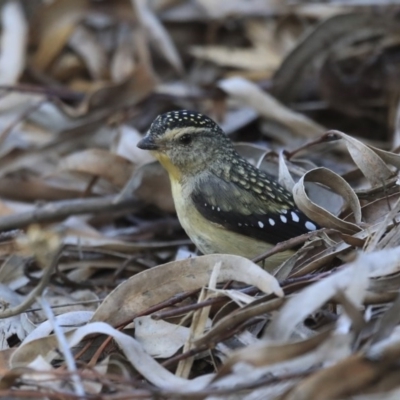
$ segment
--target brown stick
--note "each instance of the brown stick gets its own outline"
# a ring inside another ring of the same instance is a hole
[[[65,200],[45,203],[46,204],[38,204],[33,210],[17,214],[6,216],[0,218],[0,231],[14,229],[22,228],[34,223],[39,223],[48,222],[65,218],[71,215],[76,215],[90,213],[98,213],[110,211],[132,210],[139,207],[140,203],[136,198],[132,197],[123,199],[119,202],[115,202],[116,196],[107,196],[109,197]]]
[[[337,232],[337,230],[331,229],[325,229],[315,231],[309,232],[282,242],[278,243],[273,247],[264,253],[252,259],[253,263],[257,263],[277,253],[285,251],[300,245],[304,243],[309,239],[315,236],[319,233],[323,232],[327,234]]]

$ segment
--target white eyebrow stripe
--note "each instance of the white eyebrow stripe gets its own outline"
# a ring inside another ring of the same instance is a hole
[[[186,127],[178,128],[167,129],[164,134],[165,135],[161,135],[167,140],[172,140],[177,138],[178,137],[188,133],[193,134],[204,132],[204,128],[202,128],[194,126],[190,126]]]

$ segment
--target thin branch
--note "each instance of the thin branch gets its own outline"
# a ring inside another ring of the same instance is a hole
[[[334,229],[326,229],[324,228],[321,230],[309,232],[282,242],[278,243],[273,247],[264,253],[252,259],[253,263],[257,263],[277,253],[285,251],[297,246],[304,244],[308,239],[318,236],[319,233],[323,232],[327,234],[335,232],[337,233],[338,231]]]
[[[215,346],[215,342],[209,342],[204,344],[172,357],[165,361],[161,364],[164,368],[174,364],[178,362],[194,356],[202,352],[212,348]],[[221,334],[220,341],[224,341],[232,337],[236,334],[243,331],[244,329],[253,325],[260,321],[258,317],[254,317],[235,327],[228,331]]]
[[[68,307],[80,305],[87,305],[91,304],[98,303],[102,302],[104,299],[98,299],[96,300],[91,300],[74,302],[56,305],[52,305],[51,308],[54,309],[66,307]],[[33,312],[40,311],[43,309],[40,307],[36,308],[34,308],[24,311],[27,312]]]
[[[65,87],[47,87],[39,86],[28,84],[19,84],[17,85],[0,85],[0,91],[28,93],[47,96],[49,98],[59,98],[64,100],[81,101],[84,97],[84,92],[73,91]]]
[[[172,309],[168,309],[164,311],[157,312],[151,315],[152,319],[157,320],[169,318],[181,315],[188,312],[194,311],[198,309],[203,308],[207,306],[213,305],[229,301],[229,298],[223,295],[211,298],[204,301]],[[257,293],[259,289],[253,286],[250,286],[238,291],[249,295],[253,295]],[[146,315],[151,314],[146,309]],[[164,309],[166,306],[161,303]],[[198,291],[196,290],[194,293]]]
[[[113,211],[130,210],[136,209],[141,203],[134,197],[125,198],[116,204],[115,200],[118,196],[111,196],[95,198],[65,200],[45,203],[46,204],[39,204],[32,210],[17,214],[6,216],[0,218],[0,231],[14,229],[22,228],[34,223],[40,223],[53,221],[63,219],[72,215],[100,213]]]

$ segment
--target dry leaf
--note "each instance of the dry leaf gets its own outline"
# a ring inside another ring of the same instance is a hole
[[[143,316],[135,319],[135,337],[147,353],[156,358],[167,358],[173,355],[182,347],[189,337],[189,328],[169,323],[161,320],[157,321],[153,320],[150,316]]]
[[[39,48],[35,55],[33,62],[34,67],[44,71],[47,68],[59,53],[67,42],[77,23],[87,8],[89,3],[85,0],[58,0],[58,1],[43,8],[37,18],[40,23],[39,32]]]
[[[207,284],[216,262],[222,263],[218,281],[225,281],[233,279],[255,285],[261,290],[267,293],[274,293],[280,296],[282,292],[275,278],[255,264],[244,258],[232,255],[208,255],[200,257],[168,263],[135,275],[117,288],[106,298],[93,317],[93,321],[103,321],[116,326],[132,318],[137,314],[160,302],[169,298],[180,292],[198,289]],[[118,309],[118,313],[114,312]]]
[[[81,172],[106,179],[114,185],[118,187],[123,187],[133,173],[133,167],[131,163],[125,159],[121,157],[100,149],[89,149],[84,151],[72,154],[60,161],[59,170],[64,171]]]
[[[295,134],[301,137],[314,137],[324,132],[324,128],[311,120],[305,116],[290,110],[270,95],[263,91],[254,84],[242,78],[237,77],[223,80],[219,82],[219,87],[232,98],[239,101],[244,105],[253,107],[262,117],[279,123],[291,130]]]
[[[357,223],[361,223],[361,207],[357,197],[352,189],[343,178],[328,169],[322,168],[317,168],[306,173],[295,185],[293,189],[293,195],[296,203],[300,209],[312,220],[316,222],[321,226],[340,230],[344,233],[353,234],[360,231],[359,227],[352,223],[344,221],[336,217],[331,213],[314,203],[309,199],[305,190],[304,183],[308,181],[320,183],[332,189],[343,197],[353,212]]]
[[[1,44],[0,67],[0,85],[11,84],[15,84],[22,73],[25,66],[25,57],[28,27],[24,17],[22,8],[18,2],[7,2],[2,5],[2,31]]]
[[[176,71],[179,73],[183,73],[183,65],[178,52],[168,33],[149,8],[145,0],[132,0],[133,6],[140,21],[146,29],[148,35],[159,51]]]

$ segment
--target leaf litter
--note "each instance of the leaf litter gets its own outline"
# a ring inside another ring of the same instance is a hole
[[[400,304],[399,95],[399,57],[398,6],[373,2],[315,2],[168,0],[141,1],[35,0],[24,2],[15,0],[1,3],[0,66],[0,397],[5,398],[78,399],[166,398],[177,399],[396,399],[399,395]],[[272,173],[293,193],[298,207],[322,229],[282,243],[251,261],[235,255],[199,255],[177,222],[167,173],[151,157],[135,146],[158,113],[181,108],[200,110],[218,121],[235,143],[237,150],[253,164]],[[273,271],[268,264],[270,254],[295,248],[292,256]]]

